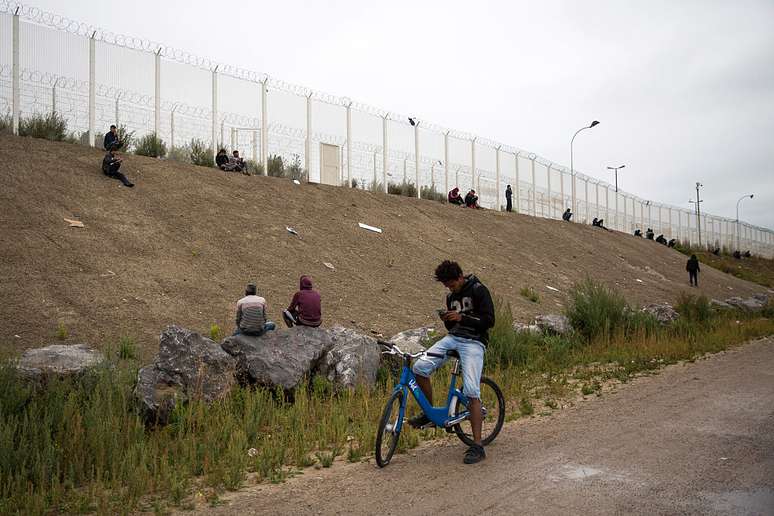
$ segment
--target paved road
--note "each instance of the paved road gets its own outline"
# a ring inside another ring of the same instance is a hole
[[[380,471],[372,464],[347,464],[327,470],[311,470],[283,485],[253,487],[228,496],[228,505],[209,511],[219,514],[612,514],[774,514],[774,339],[757,341],[699,362],[668,367],[656,376],[640,378],[600,398],[591,399],[549,417],[511,423],[488,449],[489,459],[476,466],[462,465],[463,447],[455,440],[431,444],[408,455],[397,456],[389,467]]]

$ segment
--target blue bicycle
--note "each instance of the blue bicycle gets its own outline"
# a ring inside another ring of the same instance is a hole
[[[409,390],[421,408],[431,421],[429,426],[433,425],[455,433],[459,439],[469,446],[474,444],[471,426],[469,422],[468,399],[457,385],[457,378],[461,375],[459,357],[456,351],[450,351],[446,354],[452,361],[451,379],[446,404],[440,407],[433,407],[420,389],[410,366],[411,360],[424,356],[445,358],[444,355],[427,352],[421,352],[413,354],[405,353],[392,343],[381,341],[377,341],[384,349],[383,354],[400,356],[403,362],[402,371],[399,383],[395,387],[386,405],[378,427],[375,445],[376,462],[380,468],[388,465],[396,449],[404,422]],[[502,428],[505,417],[505,401],[499,386],[489,378],[482,376],[480,381],[482,416],[482,444],[487,445],[493,441]]]

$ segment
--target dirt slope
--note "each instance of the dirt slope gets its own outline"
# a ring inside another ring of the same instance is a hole
[[[442,305],[443,288],[430,277],[435,265],[444,258],[457,259],[466,271],[478,273],[496,294],[510,302],[517,319],[559,310],[567,288],[586,274],[620,288],[632,303],[673,299],[687,284],[683,255],[649,241],[579,225],[487,211],[472,211],[431,202],[319,185],[296,185],[285,179],[244,176],[167,161],[127,155],[123,169],[138,186],[131,190],[100,174],[101,152],[75,145],[0,135],[0,349],[21,349],[52,341],[60,321],[68,331],[70,342],[83,341],[100,346],[125,334],[137,339],[146,350],[156,350],[158,335],[165,325],[175,323],[208,333],[212,322],[231,332],[234,304],[248,280],[256,281],[275,319],[296,288],[300,273],[311,274],[323,295],[325,321],[388,334],[434,321],[432,309]],[[720,298],[757,292],[762,288],[706,267],[700,279],[702,292]],[[517,294],[522,286],[532,286],[540,292],[540,304],[532,304]],[[385,229],[381,235],[357,228],[358,221]],[[67,227],[64,217],[83,221],[85,229]],[[296,228],[301,238],[286,233],[286,225]],[[336,271],[327,269],[322,262],[334,263]]]
[[[388,467],[381,470],[371,463],[339,464],[328,470],[306,470],[304,474],[279,485],[262,484],[224,495],[225,505],[215,509],[202,505],[197,513],[228,515],[263,514],[485,514],[594,515],[627,514],[774,515],[774,341],[770,337],[696,362],[670,366],[656,376],[640,378],[598,398],[594,395],[578,405],[555,413],[549,418],[533,418],[509,423],[488,449],[487,460],[471,467],[461,463],[465,447],[455,438],[433,442],[407,455],[397,455]]]

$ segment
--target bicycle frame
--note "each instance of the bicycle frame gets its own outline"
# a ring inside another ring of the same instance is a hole
[[[446,402],[444,406],[436,407],[432,406],[417,383],[416,378],[410,366],[410,361],[404,357],[402,371],[399,383],[394,388],[394,393],[402,391],[403,395],[399,411],[399,415],[395,430],[400,433],[402,426],[408,401],[407,394],[409,390],[419,406],[433,423],[440,428],[449,428],[468,418],[469,410],[464,411],[451,417],[451,413],[456,407],[457,400],[467,408],[468,404],[468,399],[461,390],[456,388],[457,370],[459,362],[452,373]]]

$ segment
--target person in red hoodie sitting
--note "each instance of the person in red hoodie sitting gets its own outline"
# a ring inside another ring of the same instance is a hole
[[[319,292],[313,289],[312,278],[306,275],[300,276],[300,290],[295,293],[288,308],[283,313],[283,318],[288,327],[296,325],[315,327],[321,326],[321,298]]]

